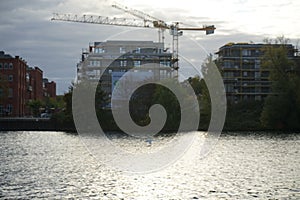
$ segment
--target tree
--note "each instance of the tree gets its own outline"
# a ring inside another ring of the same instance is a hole
[[[154,99],[154,95],[157,88],[158,87],[154,84],[145,84],[136,90],[130,98],[129,109],[131,117],[135,123],[141,126],[145,126],[149,124],[150,123],[149,110],[152,105],[153,105]]]
[[[60,121],[69,122],[73,122],[72,105],[72,97],[74,86],[74,84],[73,84],[69,87],[69,91],[66,93],[64,95],[63,99],[65,103],[65,108],[64,108],[62,113],[60,113],[60,115],[63,114],[63,116],[58,117],[61,119],[59,119]]]
[[[272,92],[266,99],[264,103],[264,107],[261,116],[261,121],[262,125],[266,128],[273,129],[285,130],[294,129],[300,129],[300,78],[297,72],[299,70],[299,66],[296,65],[295,62],[288,57],[288,52],[287,43],[289,40],[283,37],[279,37],[273,41],[271,40],[265,40],[266,44],[264,50],[264,55],[262,59],[262,67],[270,70],[269,80],[273,83],[271,87]],[[275,46],[271,44],[276,44]]]
[[[203,130],[207,130],[209,125],[211,114],[211,104],[209,92],[206,84],[204,80],[198,76],[194,76],[196,77],[189,77],[187,80],[188,82],[192,87],[198,100],[198,104],[200,109],[200,118],[199,129]],[[205,68],[205,74],[206,72],[206,65],[201,66],[203,67],[203,71]]]
[[[44,104],[43,103],[41,100],[32,100],[28,102],[27,105],[28,106],[30,110],[32,115],[35,117],[39,117],[40,116],[40,112],[41,106],[42,108]]]
[[[49,105],[52,105],[54,103],[59,106],[59,107],[63,105],[63,109],[59,109],[61,110],[59,112],[52,115],[52,120],[58,121],[58,122],[70,127],[74,128],[73,109],[73,96],[74,90],[80,90],[83,92],[82,96],[88,95],[92,95],[90,91],[92,85],[90,84],[95,84],[97,83],[86,81],[80,82],[82,83],[76,84],[72,83],[69,88],[68,92],[64,94],[62,98],[63,102],[59,101],[51,103],[51,98],[49,101]],[[107,94],[103,91],[99,85],[98,86],[94,95],[95,95],[95,108],[96,112],[99,122],[101,125],[101,127],[107,128],[111,127],[110,124],[111,124],[113,119],[110,111],[104,109],[104,105],[108,104],[107,103],[108,98]],[[86,115],[86,112],[81,114]],[[88,117],[90,116],[85,116]]]
[[[164,130],[169,131],[173,131],[178,130],[180,123],[181,117],[180,104],[177,99],[174,93],[169,89],[165,87],[160,85],[156,85],[156,86],[153,98],[153,105],[154,103],[162,105],[165,109],[167,114],[167,117],[165,125],[163,129]],[[172,84],[179,84],[174,80],[166,80],[168,81],[172,81],[171,85]]]

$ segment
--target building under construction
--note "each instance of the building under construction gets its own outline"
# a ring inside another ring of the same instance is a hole
[[[271,93],[271,82],[269,79],[270,69],[263,68],[261,67],[263,52],[264,54],[264,48],[266,44],[233,43],[229,43],[221,47],[217,53],[219,66],[222,73],[223,78],[226,91],[227,99],[230,102],[237,102],[241,100],[260,100],[264,99],[267,95]],[[287,56],[291,59],[295,59],[295,49],[293,45],[287,43],[286,47],[287,51]],[[270,44],[271,46],[278,47],[278,44]]]
[[[99,81],[102,89],[107,93],[110,98],[114,85],[124,73],[134,68],[135,72],[137,72],[137,77],[150,77],[159,80],[166,78],[171,78],[176,76],[176,71],[172,67],[172,54],[165,49],[163,43],[158,43],[150,41],[108,41],[104,42],[95,42],[90,44],[88,49],[83,49],[81,62],[77,64],[77,81],[80,82],[83,80],[95,81]],[[148,67],[138,68],[143,65]]]

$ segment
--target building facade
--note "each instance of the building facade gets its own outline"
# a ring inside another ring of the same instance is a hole
[[[111,96],[114,84],[125,72],[134,68],[136,72],[143,72],[144,76],[147,73],[153,77],[160,80],[161,79],[175,76],[175,71],[172,67],[172,54],[163,49],[163,43],[158,43],[150,41],[107,41],[105,42],[95,42],[90,44],[88,49],[83,50],[81,62],[77,66],[77,81],[79,82],[83,80],[91,80],[100,81],[101,87],[109,96]],[[148,68],[138,68],[148,64],[151,65]],[[151,68],[152,64],[156,64],[156,67]]]
[[[45,97],[54,98],[55,100],[56,96],[56,83],[53,81],[49,82],[49,80],[45,78],[43,80],[44,96]]]
[[[216,54],[218,55],[217,61],[222,74],[226,91],[227,99],[230,102],[234,102],[236,103],[242,100],[263,100],[267,95],[271,93],[271,87],[272,83],[269,79],[270,69],[263,68],[261,67],[265,44],[234,43],[229,43],[219,48],[219,50]],[[293,45],[286,45],[288,57],[292,60],[294,57],[295,49]],[[279,45],[273,44],[267,44],[275,47]]]
[[[30,100],[43,100],[44,97],[43,92],[43,72],[40,68],[36,67],[32,68],[33,67],[28,67],[27,70],[27,76],[26,74],[27,80],[27,99]]]
[[[13,58],[11,55],[5,54],[2,50],[0,53],[0,79],[1,77],[0,84],[0,116],[25,116],[26,92],[26,71],[27,65],[26,61],[17,56]]]
[[[40,68],[36,67],[32,68],[27,65],[27,62],[18,56],[13,57],[3,51],[0,51],[0,117],[23,117],[30,114],[29,110],[27,107],[27,102],[34,100],[43,100],[45,96],[44,94],[43,79],[43,72]],[[56,89],[54,82],[48,86],[47,90],[51,90],[52,96],[56,96]]]

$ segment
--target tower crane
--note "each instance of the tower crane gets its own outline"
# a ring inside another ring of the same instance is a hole
[[[179,36],[182,36],[183,32],[182,33],[183,30],[196,31],[206,31],[206,34],[213,34],[215,29],[214,25],[209,26],[205,26],[201,28],[187,28],[179,27],[180,22],[174,22],[173,24],[169,25],[165,22],[163,20],[159,19],[141,11],[134,9],[128,7],[120,4],[115,3],[111,6],[113,7],[123,11],[141,19],[146,23],[147,22],[152,22],[152,24],[154,28],[158,28],[159,42],[165,43],[164,42],[164,31],[169,28],[171,34],[173,38],[172,42],[173,64],[174,69],[178,70],[178,42]]]
[[[206,34],[213,34],[215,29],[214,25],[205,26],[201,27],[179,27],[180,22],[175,22],[171,24],[168,24],[162,20],[161,20],[143,12],[138,10],[129,8],[125,6],[118,4],[113,4],[112,7],[116,8],[132,15],[140,19],[117,18],[113,18],[101,16],[89,15],[83,15],[81,16],[69,14],[62,14],[54,13],[51,19],[52,20],[64,21],[82,23],[101,24],[105,25],[124,26],[132,27],[151,28],[157,28],[159,32],[159,42],[164,43],[164,32],[167,28],[170,32],[170,35],[172,35],[172,66],[175,70],[179,70],[178,61],[179,61],[178,56],[179,56],[178,51],[179,36],[183,36],[183,31],[206,31]]]
[[[125,11],[123,12],[128,13],[140,19],[144,20],[145,23],[152,23],[153,27],[158,28],[158,39],[159,43],[164,43],[164,33],[166,29],[169,29],[168,25],[164,21],[150,15],[141,11],[134,9],[128,7],[117,3],[116,3],[111,6],[113,7],[120,10]]]

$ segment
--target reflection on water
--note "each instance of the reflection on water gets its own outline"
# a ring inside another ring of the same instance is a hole
[[[1,132],[0,137],[0,198],[22,199],[35,198],[48,198],[113,199],[253,199],[300,199],[300,161],[299,157],[300,145],[300,135],[293,134],[286,136],[222,136],[213,151],[204,159],[200,159],[197,153],[197,142],[186,155],[174,165],[159,172],[142,175],[132,175],[114,171],[109,169],[104,165],[96,161],[85,148],[78,136],[59,132]],[[135,148],[135,143],[127,138],[120,137],[112,139],[126,149]],[[154,148],[160,142],[155,140],[151,146],[145,148]],[[199,137],[203,137],[203,133],[199,133]]]

